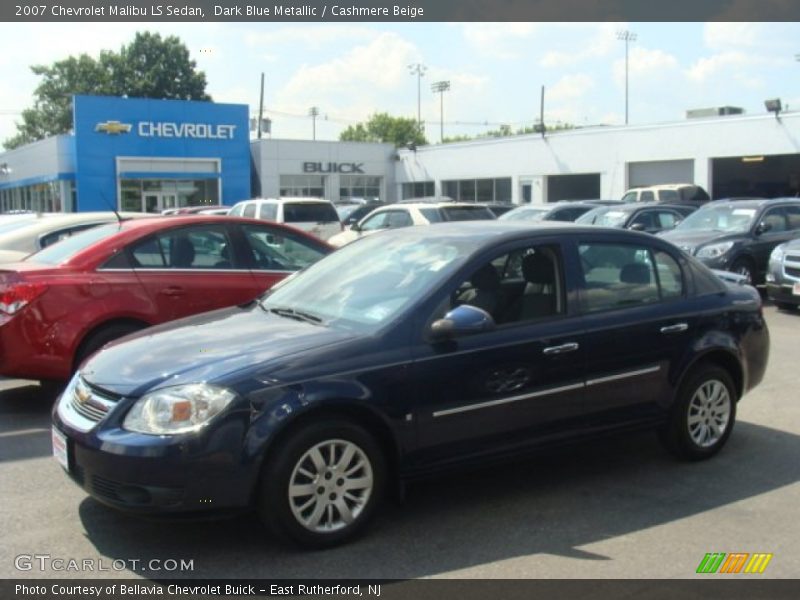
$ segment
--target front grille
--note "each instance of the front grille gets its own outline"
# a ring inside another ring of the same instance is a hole
[[[98,422],[105,418],[110,411],[117,403],[118,399],[103,393],[85,383],[82,379],[79,379],[71,393],[70,404],[71,408],[77,413],[83,417],[93,422]]]
[[[785,266],[784,269],[786,275],[790,277],[799,278],[800,278],[800,268],[796,268]]]

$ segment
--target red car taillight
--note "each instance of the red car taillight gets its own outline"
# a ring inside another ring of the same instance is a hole
[[[43,283],[16,283],[8,286],[4,289],[0,289],[0,313],[4,313],[10,315],[14,315],[31,302],[40,296],[46,291],[48,286]]]

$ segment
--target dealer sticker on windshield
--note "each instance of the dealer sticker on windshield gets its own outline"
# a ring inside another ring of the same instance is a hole
[[[53,455],[57,461],[61,464],[64,469],[68,471],[69,469],[68,449],[67,438],[59,431],[54,426],[52,429],[52,439]]]

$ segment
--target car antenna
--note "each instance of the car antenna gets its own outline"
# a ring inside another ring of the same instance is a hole
[[[110,203],[104,192],[100,189],[100,194],[103,201],[110,209],[115,215],[118,221],[118,224],[122,224],[123,219],[117,210],[115,206]]]

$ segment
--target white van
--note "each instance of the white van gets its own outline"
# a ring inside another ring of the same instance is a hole
[[[253,199],[238,202],[228,211],[228,215],[266,220],[293,226],[325,240],[344,230],[334,205],[330,201],[318,198],[282,197],[283,198]]]

